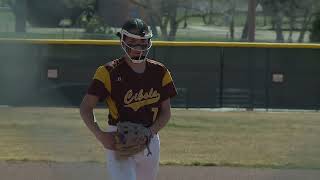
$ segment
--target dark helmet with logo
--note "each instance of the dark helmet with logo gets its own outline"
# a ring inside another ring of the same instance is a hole
[[[149,27],[143,20],[136,18],[128,20],[124,23],[122,27],[120,32],[116,33],[120,38],[121,46],[131,61],[135,63],[139,63],[143,62],[146,58],[149,51],[152,45],[151,39],[153,35],[152,36],[152,32]],[[147,44],[145,45],[131,45],[126,43],[125,40],[128,37],[139,40],[147,40]],[[131,57],[128,52],[132,51],[131,50],[139,51],[140,55],[136,57]]]

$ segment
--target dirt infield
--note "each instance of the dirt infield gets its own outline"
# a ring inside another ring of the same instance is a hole
[[[319,180],[320,174],[320,170],[298,170],[262,169],[235,168],[231,167],[193,167],[171,166],[161,166],[159,174],[158,180],[192,180],[196,179],[207,180]],[[107,180],[106,176],[105,165],[96,163],[71,163],[25,162],[19,162],[11,161],[7,162],[3,161],[0,164],[0,180],[90,180]]]

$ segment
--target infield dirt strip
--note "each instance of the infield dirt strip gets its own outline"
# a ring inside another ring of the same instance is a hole
[[[206,167],[176,166],[161,166],[158,178],[158,180],[233,180],[319,180],[320,176],[320,170],[300,170],[294,169],[290,170],[278,169],[255,169],[231,167]],[[2,161],[0,164],[0,179],[3,180],[107,180],[107,176],[105,166],[104,164],[94,163],[64,163],[42,162],[31,162],[9,161]]]

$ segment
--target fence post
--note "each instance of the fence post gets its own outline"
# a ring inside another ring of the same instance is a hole
[[[219,107],[222,108],[223,106],[223,97],[224,81],[224,48],[222,47],[220,51],[220,70],[219,85]]]
[[[270,60],[270,49],[266,49],[267,53],[266,54],[267,56],[265,62],[265,70],[266,68],[265,73],[266,73],[265,76],[265,107],[267,111],[268,111],[268,110],[270,106],[270,94],[269,90],[270,86],[269,87],[271,75],[270,68],[271,65]]]
[[[249,90],[249,95],[248,93],[249,97],[248,108],[249,110],[253,110],[254,108],[254,78],[253,79],[254,75],[254,63],[255,63],[253,59],[253,56],[251,52],[251,51],[250,47],[249,49],[246,49],[248,53],[248,67],[249,71],[248,74]]]

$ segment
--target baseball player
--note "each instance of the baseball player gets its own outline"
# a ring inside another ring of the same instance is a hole
[[[103,145],[106,150],[107,168],[107,173],[111,180],[155,180],[159,166],[159,160],[160,144],[158,132],[166,125],[170,118],[171,114],[170,98],[177,94],[175,86],[169,71],[164,65],[156,61],[147,58],[148,53],[152,45],[151,39],[153,34],[147,24],[142,19],[132,19],[125,22],[121,30],[118,34],[121,46],[124,52],[123,56],[119,58],[100,66],[96,71],[87,93],[84,97],[80,107],[80,114],[86,125]],[[116,152],[114,132],[117,131],[117,123],[126,121],[141,124],[151,130],[152,136],[148,149],[152,152],[152,155],[148,155],[147,148],[136,154],[124,159],[117,159]],[[107,132],[102,131],[94,121],[93,109],[98,101],[105,101],[109,109]]]

